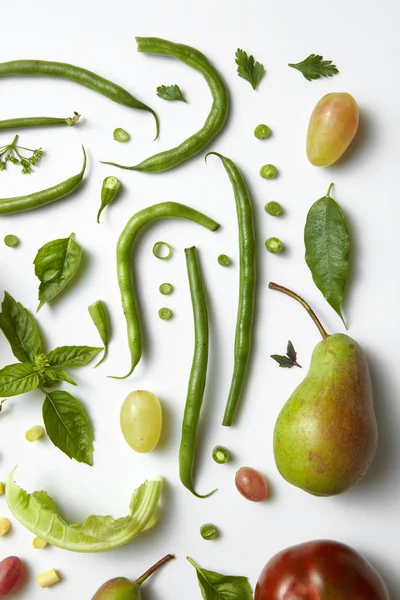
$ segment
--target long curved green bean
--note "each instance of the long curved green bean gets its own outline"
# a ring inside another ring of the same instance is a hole
[[[215,231],[219,228],[219,224],[204,214],[188,206],[174,202],[163,202],[141,210],[131,217],[121,234],[117,243],[117,273],[123,311],[126,319],[127,331],[131,360],[131,366],[129,372],[124,376],[114,378],[123,379],[129,377],[140,360],[142,353],[142,328],[131,269],[131,256],[133,244],[139,232],[146,226],[153,221],[160,218],[181,218],[193,221],[205,227],[211,231]]]
[[[200,269],[196,247],[185,249],[187,271],[193,310],[194,328],[194,352],[188,387],[182,426],[181,442],[179,453],[179,468],[181,481],[186,488],[197,497],[204,498],[213,494],[215,490],[204,496],[197,494],[193,486],[193,468],[198,424],[202,406],[207,374],[209,337],[208,330],[208,318],[206,298],[203,281]]]
[[[156,122],[156,138],[158,137],[159,129],[159,124],[158,117],[153,109],[148,106],[134,97],[126,90],[120,86],[102,77],[91,71],[71,64],[59,62],[38,60],[25,60],[23,59],[0,63],[0,77],[17,76],[25,75],[34,76],[47,76],[68,79],[95,91],[107,97],[115,102],[128,107],[150,112],[153,116]]]
[[[138,51],[153,54],[170,56],[178,59],[201,73],[204,77],[210,89],[213,99],[213,103],[208,116],[202,128],[179,145],[169,150],[158,153],[133,166],[125,166],[111,162],[103,163],[121,168],[149,173],[156,173],[165,171],[173,168],[192,157],[207,147],[224,126],[228,115],[229,107],[229,98],[226,86],[218,71],[214,68],[205,55],[190,46],[175,43],[164,39],[148,37],[136,37]]]
[[[64,125],[72,126],[79,120],[80,116],[77,112],[74,112],[74,116],[66,118],[46,117],[29,117],[15,118],[3,120],[0,120],[0,130],[28,128],[35,127],[42,127]]]
[[[77,174],[62,182],[50,188],[22,196],[10,198],[0,198],[0,216],[12,214],[35,209],[56,201],[70,194],[81,184],[85,171],[87,159],[84,147],[82,145],[83,155],[83,163],[81,171]]]
[[[229,394],[223,419],[223,426],[231,426],[235,415],[242,391],[250,354],[254,310],[256,274],[255,259],[255,236],[253,220],[253,214],[251,198],[242,174],[233,161],[216,152],[210,152],[206,157],[211,154],[218,156],[221,160],[231,182],[234,191],[238,221],[240,258],[240,273],[239,298],[235,338],[234,359],[234,367]]]

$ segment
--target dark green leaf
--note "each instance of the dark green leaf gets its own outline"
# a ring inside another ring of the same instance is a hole
[[[277,362],[278,362],[279,366],[283,368],[290,368],[294,366],[295,366],[295,361],[293,361],[290,357],[281,355],[274,354],[270,356],[272,358]]]
[[[48,362],[51,367],[63,368],[78,367],[87,365],[97,354],[103,350],[103,348],[83,346],[61,346],[49,352],[47,356]]]
[[[47,433],[52,442],[56,446],[69,457],[89,465],[93,465],[93,433],[91,424],[81,403],[69,393],[64,391],[55,391],[46,394],[43,406],[43,419]]]
[[[52,383],[57,383],[55,382],[63,381],[71,384],[76,386],[77,384],[69,375],[68,373],[62,370],[56,369],[47,369],[44,374],[45,377],[49,379]]]
[[[200,589],[204,600],[252,600],[253,597],[251,588],[247,578],[242,576],[225,576],[212,571],[208,571],[199,567],[192,558],[187,557],[188,560],[196,570]]]
[[[9,365],[0,370],[0,397],[14,396],[28,392],[36,388],[39,384],[39,376],[34,367],[34,366],[28,363],[19,363],[15,364]]]
[[[97,329],[104,345],[104,353],[101,359],[95,366],[96,367],[106,359],[108,352],[108,344],[110,337],[110,325],[108,313],[106,307],[102,301],[98,300],[89,306],[88,310],[93,322]]]
[[[308,213],[304,235],[306,253],[305,259],[311,271],[314,282],[327,300],[344,322],[341,305],[347,280],[349,263],[349,252],[350,248],[347,224],[340,206],[330,196],[328,191],[328,195],[315,202]]]
[[[47,302],[51,300],[61,292],[72,279],[77,271],[81,260],[82,252],[82,247],[73,240],[73,232],[69,238],[59,239],[49,242],[39,249],[34,261],[35,271],[35,275],[40,279],[39,292],[39,304],[37,311]]]
[[[34,362],[36,356],[42,352],[42,343],[36,321],[30,312],[19,303],[13,299],[11,295],[5,292],[2,304],[2,312],[0,315],[0,326],[11,347],[14,356],[21,362]]]
[[[296,362],[297,358],[297,354],[291,341],[289,339],[287,346],[287,356],[294,362]]]
[[[187,102],[183,95],[178,85],[174,84],[175,85],[168,86],[162,85],[157,87],[157,95],[161,98],[170,101],[178,100],[180,101]]]
[[[294,64],[289,62],[289,66],[299,70],[308,81],[312,81],[321,77],[331,77],[339,72],[336,66],[329,60],[324,60],[321,55],[311,54],[304,61]]]
[[[254,90],[256,90],[261,80],[265,73],[264,65],[256,61],[252,55],[248,56],[246,52],[238,48],[236,52],[236,63],[238,67],[237,70],[239,76],[244,79],[250,82]]]

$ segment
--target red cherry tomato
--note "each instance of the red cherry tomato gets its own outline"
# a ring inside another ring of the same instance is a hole
[[[390,600],[388,591],[383,580],[375,570],[363,557],[350,547],[334,541],[323,540],[310,542],[291,547],[275,555],[266,565],[259,578],[255,593],[255,600],[386,600]]]

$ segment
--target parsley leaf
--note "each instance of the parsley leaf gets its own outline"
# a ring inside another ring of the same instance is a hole
[[[329,60],[324,60],[321,55],[311,54],[304,61],[294,64],[289,62],[289,66],[298,70],[302,73],[305,78],[309,81],[323,77],[331,77],[339,72],[336,66]]]
[[[161,98],[170,101],[174,101],[176,100],[186,102],[186,100],[183,94],[178,85],[174,84],[175,85],[167,86],[163,85],[157,87],[157,95]]]
[[[237,72],[240,77],[250,82],[254,90],[256,90],[261,80],[265,73],[264,65],[256,61],[252,55],[248,56],[248,54],[243,50],[238,48],[236,52],[236,59],[235,61],[238,67]]]

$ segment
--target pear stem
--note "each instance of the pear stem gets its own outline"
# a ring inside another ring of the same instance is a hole
[[[156,571],[162,566],[169,561],[175,558],[176,557],[172,554],[168,554],[151,567],[140,577],[134,582],[139,585],[140,585]]]
[[[326,331],[318,318],[307,302],[294,292],[285,287],[272,282],[270,282],[268,288],[274,290],[279,291],[293,298],[299,302],[307,311],[310,316],[316,325],[323,339],[325,339],[330,336]]]

